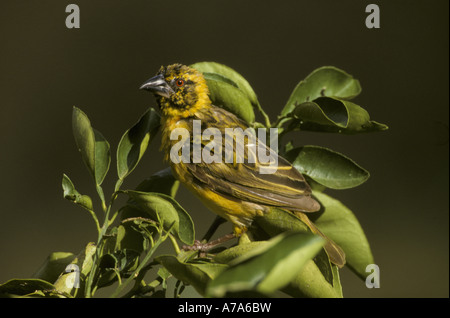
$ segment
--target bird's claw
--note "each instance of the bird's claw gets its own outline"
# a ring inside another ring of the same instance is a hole
[[[208,243],[202,243],[201,241],[197,240],[195,240],[193,245],[184,245],[182,248],[183,250],[188,251],[198,251],[205,252],[211,248],[210,244]]]

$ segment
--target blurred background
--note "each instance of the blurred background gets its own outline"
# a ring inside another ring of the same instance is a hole
[[[367,289],[364,283],[346,268],[341,271],[344,297],[449,297],[449,133],[448,129],[449,91],[449,20],[447,0],[423,1],[357,1],[353,0],[279,1],[155,1],[145,0],[123,1],[42,1],[2,0],[0,7],[0,284],[11,278],[29,278],[52,251],[64,251],[77,253],[89,242],[97,239],[95,227],[88,213],[62,198],[61,175],[66,172],[81,193],[96,197],[92,181],[76,149],[71,128],[72,105],[81,108],[89,117],[93,126],[107,138],[114,152],[122,134],[137,121],[147,108],[156,106],[152,95],[137,89],[145,80],[154,75],[160,66],[176,62],[187,64],[202,61],[214,61],[228,65],[242,74],[252,85],[263,107],[274,121],[297,83],[317,67],[331,65],[341,68],[360,80],[363,90],[355,102],[369,111],[372,119],[388,125],[389,131],[351,136],[311,133],[294,134],[295,145],[311,144],[324,146],[345,154],[371,172],[371,179],[355,189],[327,192],[348,206],[357,216],[366,233],[381,274],[380,289]],[[156,138],[138,167],[126,181],[123,188],[133,188],[143,179],[165,167]],[[193,217],[198,237],[202,236],[215,216],[182,188],[176,198]],[[65,28],[66,6],[75,2],[81,10],[80,29]],[[375,2],[380,8],[380,29],[368,29],[365,24],[366,6]],[[115,180],[115,166],[113,162],[104,186],[107,197],[111,194]],[[230,225],[222,225],[223,233],[231,230]]]

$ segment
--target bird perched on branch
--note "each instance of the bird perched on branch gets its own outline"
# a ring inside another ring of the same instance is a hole
[[[187,159],[178,162],[170,161],[174,176],[192,192],[211,210],[233,224],[235,237],[247,231],[255,216],[267,214],[272,207],[283,209],[295,214],[312,232],[325,238],[326,242],[324,247],[333,263],[341,267],[345,264],[345,255],[341,248],[321,232],[309,219],[305,213],[314,212],[320,210],[320,204],[311,197],[311,190],[301,173],[283,158],[276,155],[277,166],[273,173],[260,173],[261,166],[267,165],[254,156],[254,146],[247,136],[247,143],[240,149],[244,149],[243,155],[245,160],[239,161],[235,151],[240,145],[236,144],[232,158],[226,158],[227,142],[242,143],[245,139],[237,138],[235,134],[231,139],[226,138],[230,132],[227,128],[246,130],[249,126],[236,116],[222,108],[213,105],[210,99],[208,87],[205,79],[199,71],[181,64],[174,64],[166,67],[162,67],[156,75],[144,83],[141,88],[154,93],[161,111],[162,145],[167,161],[171,156],[171,150],[180,140],[170,136],[175,129],[183,129],[189,133],[189,137],[186,141],[190,149],[195,149],[195,143],[203,151],[211,141],[193,135],[195,121],[200,121],[202,130],[214,128],[221,136],[221,147],[213,149],[223,160],[208,163],[203,160],[194,160],[194,155],[191,151]],[[258,145],[270,150],[263,142],[256,138]]]

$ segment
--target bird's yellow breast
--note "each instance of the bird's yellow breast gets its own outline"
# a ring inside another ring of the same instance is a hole
[[[233,224],[235,234],[239,235],[247,229],[253,219],[257,215],[261,215],[265,212],[265,207],[225,195],[220,194],[212,190],[207,185],[200,185],[192,179],[194,178],[189,172],[184,163],[181,162],[177,164],[171,163],[172,170],[175,177],[209,209],[215,213]]]

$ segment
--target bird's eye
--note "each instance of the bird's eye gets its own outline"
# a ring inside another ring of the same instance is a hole
[[[185,83],[186,82],[182,79],[178,79],[176,82],[176,84],[178,87],[182,87]]]

